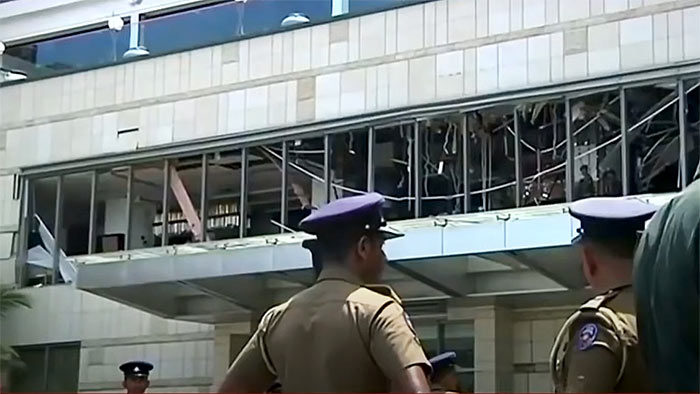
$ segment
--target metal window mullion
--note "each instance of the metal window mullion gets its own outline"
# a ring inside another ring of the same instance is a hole
[[[684,81],[680,79],[677,83],[678,104],[679,106],[678,114],[679,134],[679,164],[681,181],[680,185],[681,189],[685,189],[688,181],[687,170],[687,151],[686,147],[687,141],[687,97],[684,90]]]
[[[248,203],[247,199],[248,185],[248,147],[243,147],[241,151],[241,165],[240,188],[239,215],[239,238],[245,238],[247,231],[247,213]]]
[[[413,140],[414,138],[413,145],[414,150],[413,153],[413,166],[414,194],[415,198],[414,209],[414,214],[416,218],[420,218],[422,213],[421,214],[422,203],[421,199],[422,195],[423,175],[422,161],[421,159],[422,149],[420,127],[420,121],[414,121]]]
[[[467,214],[470,210],[470,178],[469,174],[470,154],[470,143],[468,125],[468,114],[464,113],[462,117],[462,173],[464,198],[463,203],[463,212]]]
[[[480,146],[481,150],[481,189],[486,190],[488,186],[487,183],[487,177],[488,155],[490,154],[488,144],[490,137],[488,135],[479,137]],[[489,193],[485,192],[481,192],[482,200],[482,209],[484,212],[487,211],[488,205],[488,201]]]
[[[565,99],[565,121],[566,143],[566,164],[565,168],[566,194],[566,201],[569,202],[573,201],[574,196],[573,192],[574,184],[574,148],[572,130],[571,107],[571,99],[567,97]]]
[[[289,167],[288,163],[289,159],[289,145],[287,141],[282,141],[282,157],[281,164],[282,168],[281,179],[281,195],[280,218],[280,222],[283,226],[280,226],[280,232],[283,233],[287,224],[288,220],[288,171]]]
[[[95,242],[96,226],[97,214],[96,210],[97,196],[97,190],[98,174],[96,170],[93,170],[91,174],[90,195],[89,221],[88,240],[88,254],[92,254],[95,253]]]
[[[133,167],[129,165],[127,172],[127,179],[126,202],[126,222],[125,231],[124,250],[130,250],[130,243],[132,220],[132,216],[133,186]]]
[[[27,209],[28,217],[29,222],[26,235],[27,237],[27,254],[28,252],[29,232],[31,232],[35,225],[35,216],[37,211],[36,202],[36,189],[34,181],[28,181],[28,205]],[[27,283],[29,273],[28,270],[28,266],[23,264],[22,267],[21,277],[23,285]],[[28,259],[28,255],[26,260]]]
[[[16,266],[20,268],[17,269],[16,277],[17,283],[23,285],[26,283],[24,275],[28,257],[28,242],[33,216],[31,213],[31,194],[30,190],[31,184],[29,179],[22,179],[22,202],[20,228],[20,236],[18,248],[18,260]]]
[[[488,143],[487,171],[488,175],[487,177],[488,187],[489,189],[493,184],[493,160],[494,154],[493,139],[493,135],[488,135],[487,139]],[[491,207],[492,209],[493,193],[489,191],[487,201],[487,207],[490,211]]]
[[[406,154],[407,180],[408,178],[407,187],[407,209],[412,212],[415,201],[413,197],[414,189],[414,179],[413,171],[414,162],[413,155],[414,150],[413,146],[414,142],[413,140],[413,136],[408,137],[411,133],[410,129],[410,125],[406,127],[408,129],[404,134],[404,124],[399,125],[400,134],[405,136],[406,146]]]
[[[621,87],[619,91],[620,118],[621,146],[621,166],[622,192],[623,196],[629,195],[629,187],[630,183],[629,174],[629,164],[630,160],[629,153],[629,142],[627,118],[627,114],[626,91],[624,87]]]
[[[375,127],[368,127],[368,134],[367,167],[367,192],[374,192],[375,186],[375,170],[374,166],[375,144]]]
[[[208,173],[209,159],[206,153],[202,155],[201,187],[200,200],[200,214],[201,228],[200,241],[204,243],[207,239],[208,219],[208,206],[207,202],[208,196]]]
[[[161,246],[168,246],[169,230],[169,211],[168,206],[169,206],[170,180],[171,177],[170,170],[171,172],[169,160],[165,158],[163,169],[162,213],[161,224],[162,222],[161,242]]]
[[[129,24],[130,32],[130,48],[128,49],[133,49],[139,47],[140,43],[140,12],[135,12],[130,15],[130,20]]]
[[[520,208],[522,199],[523,189],[522,157],[521,132],[521,124],[518,110],[516,107],[513,112],[514,122],[514,131],[515,133],[514,140],[515,180],[515,206]]]
[[[48,344],[44,349],[44,361],[43,380],[43,384],[45,392],[49,392],[50,390],[48,382],[49,372],[49,363],[50,357],[49,353],[50,347]]]
[[[331,168],[331,134],[325,134],[323,138],[324,138],[324,163],[323,178],[324,182],[325,198],[325,203],[330,202],[331,198],[332,189]]]
[[[60,259],[60,239],[62,231],[61,232],[63,209],[63,176],[59,176],[57,180],[55,200],[55,211],[53,235],[54,235],[54,243],[52,253],[52,265],[53,269],[52,278],[52,284],[58,284],[58,277],[60,269],[59,265]]]

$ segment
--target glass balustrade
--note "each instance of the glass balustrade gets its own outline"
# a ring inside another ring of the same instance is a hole
[[[160,11],[142,14],[137,28],[132,28],[127,17],[122,18],[122,22],[110,23],[105,19],[104,24],[90,30],[18,44],[6,43],[7,48],[0,58],[0,84],[12,83],[49,77],[122,63],[131,59],[175,53],[228,42],[244,38],[278,32],[305,24],[315,24],[328,22],[339,17],[366,14],[402,5],[422,2],[427,0],[230,0],[210,5],[174,11]]]

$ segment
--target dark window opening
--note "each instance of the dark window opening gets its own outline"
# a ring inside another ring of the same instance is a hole
[[[22,365],[11,372],[10,380],[10,392],[25,392],[30,393],[45,392],[66,393],[78,391],[80,363],[80,343],[66,343],[35,346],[23,346],[14,348],[18,355]]]

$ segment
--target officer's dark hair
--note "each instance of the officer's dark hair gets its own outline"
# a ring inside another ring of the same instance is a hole
[[[323,269],[321,252],[318,248],[314,248],[316,249],[310,250],[310,252],[312,256],[312,267],[314,271],[316,277],[318,277]]]
[[[584,237],[583,242],[593,245],[596,248],[613,257],[624,259],[633,259],[638,237],[636,235],[614,237],[610,238],[598,238]]]
[[[319,236],[319,251],[323,260],[326,261],[341,261],[345,259],[350,251],[355,246],[362,236],[368,236],[371,238],[378,235],[374,233],[362,230],[357,231],[335,231],[324,236]]]
[[[306,249],[311,253],[312,263],[312,267],[315,273],[316,278],[319,276],[323,268],[320,247],[319,243],[317,239],[310,239],[302,242],[302,247]]]

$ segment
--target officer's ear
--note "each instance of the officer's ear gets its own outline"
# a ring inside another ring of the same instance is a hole
[[[122,382],[122,386],[125,390],[127,388],[127,384],[126,377]]]
[[[371,239],[366,235],[362,235],[356,244],[356,250],[359,256],[363,258],[364,259],[368,258],[371,252]]]
[[[597,259],[596,254],[592,246],[584,242],[581,247],[581,252],[582,256],[584,273],[588,276],[592,276],[596,274],[597,268]]]

